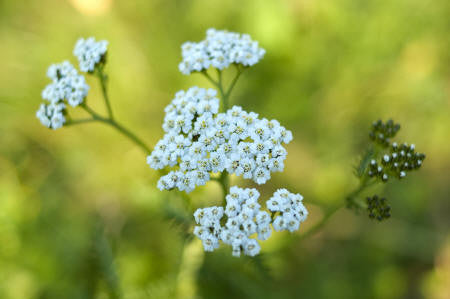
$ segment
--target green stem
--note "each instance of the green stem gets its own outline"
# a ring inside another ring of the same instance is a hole
[[[99,271],[106,284],[110,298],[114,299],[118,299],[122,298],[122,292],[120,287],[120,283],[115,264],[113,252],[106,235],[104,231],[104,226],[101,222],[101,220],[99,220],[96,227],[94,231],[94,239],[95,261],[97,265]]]
[[[361,179],[359,187],[348,195],[346,198],[347,204],[349,206],[355,206],[359,208],[363,208],[366,207],[362,205],[360,201],[359,203],[356,199],[364,190],[370,186],[371,186],[377,182],[375,180],[371,180],[371,178],[366,175],[364,175]]]
[[[85,119],[76,119],[67,121],[64,125],[64,126],[68,126],[80,124],[89,122],[93,122],[96,120],[93,118],[87,118]]]
[[[228,90],[225,94],[225,98],[226,96],[227,100],[232,91],[235,85],[243,71],[243,70],[240,69],[239,66],[236,65],[237,71],[236,75],[233,79]]]
[[[221,175],[218,181],[220,184],[222,189],[223,195],[223,201],[225,204],[225,199],[229,189],[229,179],[228,172],[227,172],[224,170]]]
[[[360,195],[365,189],[374,184],[374,181],[370,181],[368,177],[365,176],[361,178],[360,184],[357,189],[356,189],[346,196],[345,201],[334,206],[327,210],[321,220],[310,228],[300,236],[300,239],[304,239],[308,237],[313,235],[322,228],[335,213],[339,210],[345,206],[349,204],[355,205],[359,207],[362,207],[360,202],[356,201],[356,197]]]
[[[210,76],[206,70],[202,71],[202,73],[207,79],[209,81],[219,90],[220,95],[222,99],[222,109],[223,113],[229,109],[229,99],[230,95],[240,76],[243,71],[237,65],[237,72],[226,92],[224,91],[223,80],[223,74],[221,70],[217,69],[218,81],[216,81]],[[219,178],[214,178],[211,180],[216,180],[221,186],[223,193],[223,200],[225,203],[225,198],[229,188],[229,174],[224,170]]]
[[[217,70],[218,74],[218,81],[217,86],[221,95],[223,103],[223,111],[227,111],[228,109],[228,96],[224,91],[222,79],[222,72],[221,70]]]
[[[323,227],[334,214],[344,206],[343,204],[338,204],[331,208],[326,211],[322,219],[317,223],[310,228],[300,236],[301,241],[302,240],[308,237],[313,235]]]
[[[202,73],[208,80],[209,81],[215,86],[218,88],[218,83],[208,74],[206,70],[202,71]]]
[[[112,109],[110,103],[106,85],[107,83],[107,75],[103,73],[103,68],[98,68],[97,74],[99,78],[103,95],[104,99],[108,112],[109,118],[111,119],[115,118],[113,116]]]
[[[112,119],[108,119],[104,121],[104,122],[110,125],[115,128],[125,136],[127,137],[137,145],[140,146],[143,151],[148,155],[150,155],[152,151],[146,144],[142,141],[133,133],[114,120]]]
[[[125,136],[132,141],[142,149],[146,154],[150,154],[151,153],[151,149],[139,138],[136,135],[126,128],[113,119],[103,117],[97,113],[85,104],[83,104],[80,106],[92,116],[92,121],[97,121],[102,122],[109,125],[113,127],[123,134]]]

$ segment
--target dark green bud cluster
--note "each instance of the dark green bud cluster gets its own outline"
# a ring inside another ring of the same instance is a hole
[[[390,139],[394,137],[400,129],[400,124],[395,124],[391,119],[384,123],[380,120],[373,122],[371,131],[369,134],[370,139],[376,143],[377,143],[385,147],[388,147],[390,143]]]
[[[384,182],[388,181],[390,177],[394,177],[400,179],[405,177],[408,171],[416,170],[420,168],[425,158],[424,154],[415,152],[415,148],[414,144],[409,145],[406,143],[401,144],[400,146],[394,142],[389,149],[389,153],[384,155],[379,163],[374,159],[370,160],[368,174],[371,177],[376,177],[380,179]]]
[[[366,202],[367,200],[367,209],[369,218],[373,219],[377,219],[379,221],[390,218],[391,214],[390,213],[391,209],[390,205],[387,204],[387,200],[384,198],[380,198],[376,195],[372,196],[374,197],[367,197]]]

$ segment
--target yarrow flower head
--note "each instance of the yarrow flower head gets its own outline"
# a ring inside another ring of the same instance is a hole
[[[294,194],[285,189],[278,189],[266,204],[269,210],[275,213],[278,212],[281,214],[275,218],[273,224],[274,229],[278,231],[287,230],[291,232],[298,230],[301,222],[305,221],[308,215],[308,212],[302,203],[303,197],[299,194]]]
[[[193,87],[188,90],[178,92],[172,102],[165,108],[166,114],[162,128],[167,133],[157,144],[147,161],[152,169],[161,169],[167,167],[179,167],[160,179],[157,186],[162,190],[169,190],[175,188],[189,192],[197,186],[204,185],[210,178],[210,173],[219,173],[226,170],[229,174],[235,174],[262,184],[269,180],[271,172],[280,172],[284,170],[284,161],[288,153],[282,145],[289,143],[292,139],[292,133],[283,127],[275,120],[259,119],[257,114],[253,112],[248,113],[236,105],[225,113],[218,113],[219,105],[215,90]]]
[[[390,214],[391,208],[386,199],[384,198],[380,198],[376,195],[372,196],[374,197],[367,197],[366,202],[367,200],[367,212],[370,219],[376,219],[379,221],[390,218]]]
[[[373,159],[370,161],[368,173],[369,177],[375,177],[380,179],[384,182],[386,182],[392,177],[400,179],[406,177],[407,172],[419,169],[422,165],[426,154],[415,152],[415,144],[408,145],[406,142],[400,145],[394,142],[389,149],[389,152],[381,157],[380,161]]]
[[[395,136],[400,129],[400,124],[395,124],[391,119],[384,123],[380,120],[373,122],[371,131],[369,135],[370,139],[376,144],[380,145],[386,149],[381,154],[381,156],[373,157],[370,161],[367,173],[369,177],[374,177],[384,182],[386,182],[393,177],[400,179],[404,178],[408,171],[416,170],[420,168],[425,158],[425,154],[416,152],[414,144],[409,145],[406,143],[399,145],[395,142],[391,142],[391,138]]]
[[[299,224],[306,219],[308,213],[302,202],[302,196],[298,194],[293,194],[284,189],[278,190],[274,195],[271,200],[266,203],[269,211],[276,212],[280,212],[282,216],[278,216],[274,219],[272,214],[267,211],[261,210],[261,206],[258,202],[259,192],[255,189],[250,188],[244,189],[235,186],[230,188],[230,192],[226,197],[226,207],[213,207],[198,209],[194,214],[195,221],[198,225],[194,228],[194,234],[202,241],[205,251],[213,251],[219,247],[219,241],[231,246],[233,256],[239,257],[243,251],[244,255],[255,256],[260,252],[260,246],[258,240],[267,240],[272,234],[272,225],[274,229],[278,231],[285,230],[292,232],[299,229]],[[278,203],[275,208],[271,206],[276,200]],[[252,238],[253,234],[256,238]]]
[[[373,122],[372,126],[371,131],[369,134],[370,139],[376,143],[377,143],[385,147],[389,146],[390,142],[390,139],[394,137],[400,129],[400,124],[398,124],[394,123],[392,119],[390,119],[385,123],[384,123],[380,120]]]
[[[361,159],[359,164],[355,169],[355,174],[360,180],[360,187],[346,198],[348,208],[358,211],[363,207],[367,208],[369,218],[381,221],[390,217],[391,209],[385,198],[379,198],[376,194],[372,197],[367,197],[365,202],[358,196],[364,189],[373,184],[382,182],[385,183],[394,179],[404,179],[408,172],[420,169],[426,156],[422,153],[416,152],[416,146],[412,144],[392,142],[391,138],[395,137],[401,126],[390,119],[385,122],[380,120],[373,122],[369,136],[372,142],[372,145]]]
[[[232,64],[239,64],[245,66],[251,66],[257,63],[265,55],[265,50],[259,47],[258,42],[252,40],[248,34],[241,34],[212,28],[207,30],[206,35],[206,39],[197,43],[193,42],[187,42],[182,45],[182,56],[183,60],[179,65],[179,70],[184,74],[188,75],[193,72],[199,72],[207,69],[211,66],[220,70],[227,68]]]
[[[42,92],[42,98],[50,103],[48,104],[42,104],[36,114],[37,117],[44,126],[54,129],[60,128],[65,122],[65,118],[64,116],[66,107],[65,102],[74,107],[80,105],[88,94],[89,86],[86,84],[84,76],[78,74],[77,70],[67,60],[59,64],[54,64],[50,66],[47,72],[47,76],[52,80],[52,83],[48,84]]]
[[[37,118],[40,120],[43,125],[47,127],[55,130],[62,127],[66,120],[64,114],[65,106],[63,103],[53,104],[41,104],[40,108],[36,113]]]
[[[97,42],[94,37],[91,37],[86,39],[82,38],[79,39],[76,44],[73,53],[77,58],[79,62],[79,66],[81,71],[86,72],[93,72],[96,65],[104,61],[106,56],[108,41],[102,40]]]

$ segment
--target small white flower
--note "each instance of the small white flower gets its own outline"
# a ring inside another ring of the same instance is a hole
[[[195,189],[195,184],[196,180],[189,171],[179,178],[176,187],[181,191],[185,191],[187,194]]]
[[[281,205],[278,198],[274,196],[266,202],[267,207],[270,211],[274,212],[281,211],[282,206]]]
[[[274,221],[273,224],[273,228],[277,231],[281,231],[285,229],[286,227],[286,223],[284,217],[280,216],[277,216]]]
[[[254,181],[258,184],[264,184],[266,181],[270,179],[270,173],[267,169],[262,167],[257,167],[259,168],[255,169],[253,177]]]
[[[268,163],[268,169],[272,172],[282,172],[284,169],[284,159],[280,157],[276,158],[271,158]]]
[[[240,161],[240,166],[242,170],[242,174],[243,178],[247,179],[251,179],[253,176],[253,171],[255,168],[255,164],[254,160],[248,159],[249,158],[245,158]],[[238,173],[237,175],[239,175]]]
[[[232,256],[236,257],[240,257],[241,253],[241,248],[240,244],[236,244],[232,245]]]
[[[256,215],[256,222],[258,225],[262,225],[269,224],[271,221],[272,220],[270,214],[265,211],[259,211]]]
[[[198,160],[194,157],[187,155],[185,155],[181,157],[180,168],[181,171],[188,171],[193,170],[197,168],[197,164]]]
[[[167,190],[169,190],[173,188],[174,184],[169,180],[167,176],[162,176],[158,181],[157,186],[160,191]]]
[[[192,176],[195,182],[195,185],[200,186],[202,186],[206,184],[206,182],[210,180],[210,176],[208,172],[203,171],[199,170],[196,170],[192,172]]]
[[[272,232],[272,228],[270,226],[270,222],[265,224],[258,224],[258,231],[257,229],[258,239],[261,240],[266,240],[270,237]]]
[[[238,201],[236,200],[228,200],[227,198],[227,203],[225,211],[226,215],[231,218],[237,216],[241,209],[241,207]]]
[[[257,226],[253,220],[248,220],[244,222],[243,221],[242,226],[246,234],[249,236],[257,232]]]
[[[249,239],[244,246],[244,250],[245,254],[249,256],[253,256],[257,255],[260,251],[260,246],[258,242],[254,239]]]
[[[210,234],[202,238],[202,243],[205,251],[210,252],[211,252],[218,248],[219,246],[219,239],[211,234]]]
[[[307,210],[303,204],[302,203],[296,211],[296,216],[299,220],[300,222],[304,222],[306,219],[308,215],[308,211]]]
[[[212,152],[209,160],[211,167],[211,171],[217,173],[217,172],[221,172],[224,170],[225,166],[225,157],[221,154],[217,152]]]
[[[294,214],[290,213],[284,213],[283,216],[285,224],[286,229],[290,231],[291,232],[293,232],[299,229],[300,223],[300,221],[296,218]]]
[[[234,238],[234,234],[236,231],[237,230],[232,228],[230,229],[222,229],[221,233],[220,238],[224,244],[232,245]]]

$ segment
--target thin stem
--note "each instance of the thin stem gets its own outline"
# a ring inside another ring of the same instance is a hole
[[[106,85],[107,83],[107,75],[103,73],[103,68],[101,67],[97,69],[97,74],[99,78],[103,95],[104,99],[108,112],[109,118],[111,119],[115,118],[113,116],[112,110],[109,99]]]
[[[223,195],[223,201],[225,204],[225,199],[228,192],[229,186],[229,179],[228,172],[227,172],[224,170],[221,175],[218,181],[220,184],[222,189]]]
[[[93,118],[87,118],[85,119],[76,119],[67,121],[64,125],[65,126],[69,126],[74,125],[81,124],[89,122],[93,122],[97,120]]]
[[[340,205],[335,205],[335,206],[326,211],[322,219],[299,237],[302,240],[308,237],[313,235],[323,227],[334,214],[344,206],[343,204],[338,204]]]
[[[224,91],[223,80],[223,74],[221,70],[217,69],[218,81],[216,81],[208,74],[206,70],[202,71],[202,74],[218,89],[222,99],[222,111],[227,111],[229,108],[229,99],[230,95],[240,76],[243,71],[236,65],[237,72],[226,92]],[[211,179],[218,182],[221,186],[223,193],[223,200],[225,203],[225,198],[229,188],[229,176],[227,172],[223,171],[220,177]]]
[[[114,259],[114,255],[110,244],[104,231],[104,227],[103,223],[99,220],[94,231],[94,239],[95,261],[97,265],[98,269],[102,276],[107,286],[110,297],[114,299],[119,299],[123,297],[122,292],[120,286],[120,281],[118,276],[116,267]]]
[[[218,75],[218,81],[217,86],[218,88],[222,99],[223,105],[222,109],[223,111],[227,111],[228,109],[228,96],[224,91],[224,89],[222,79],[222,71],[217,69]]]
[[[133,133],[114,120],[112,119],[105,120],[105,124],[106,123],[112,126],[122,133],[123,135],[127,137],[139,146],[140,146],[143,151],[148,155],[152,154],[151,153],[151,149]]]
[[[218,83],[208,74],[206,70],[202,71],[202,73],[208,80],[209,81],[215,86],[218,87]]]
[[[227,111],[228,109],[228,98],[229,94],[224,94],[224,89],[222,83],[222,71],[217,69],[218,73],[218,88],[222,98],[223,104],[223,111]],[[226,194],[227,194],[229,187],[229,178],[228,174],[229,173],[224,170],[221,175],[219,179],[219,183],[221,184],[223,195],[223,202],[225,203]]]
[[[366,189],[376,183],[375,179],[374,181],[369,179],[371,178],[366,175],[364,175],[361,179],[359,187],[348,195],[346,198],[347,204],[349,206],[355,206],[359,208],[363,208],[365,206],[362,206],[360,202],[356,201],[356,197]]]
[[[83,103],[79,106],[83,109],[90,114],[91,114],[92,117],[96,120],[100,119],[98,118],[103,118],[102,116],[97,113],[85,103]]]
[[[308,237],[313,235],[322,228],[335,213],[346,205],[351,204],[361,207],[359,203],[354,199],[359,195],[367,188],[375,183],[374,181],[370,181],[365,175],[361,180],[360,184],[357,189],[352,192],[346,197],[344,202],[336,205],[327,210],[321,220],[300,236],[300,239],[304,239]]]
[[[100,115],[93,110],[88,106],[86,104],[82,104],[81,107],[90,114],[93,118],[93,120],[105,123],[115,128],[125,136],[127,137],[142,149],[146,154],[150,154],[151,153],[151,149],[139,138],[136,135],[126,128],[113,119],[109,118],[106,118]]]
[[[228,98],[232,91],[239,78],[243,71],[243,70],[240,69],[239,66],[236,65],[237,70],[237,74],[236,75],[233,79],[228,90],[225,94],[226,97]]]

